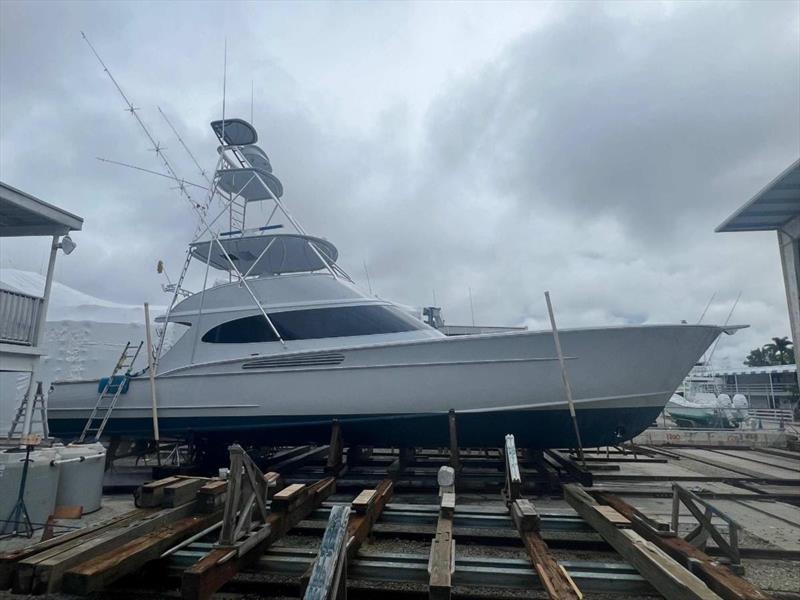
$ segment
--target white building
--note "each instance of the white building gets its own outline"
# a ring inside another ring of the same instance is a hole
[[[7,285],[0,286],[0,372],[20,372],[29,374],[29,382],[26,397],[30,400],[35,392],[39,373],[42,342],[57,253],[60,248],[68,255],[75,246],[68,233],[82,229],[83,219],[47,203],[8,185],[0,182],[0,237],[24,237],[41,236],[50,238],[50,252],[43,295],[39,297],[28,294]],[[28,402],[20,433],[29,434],[32,417],[32,403]],[[15,401],[4,397],[0,402]]]

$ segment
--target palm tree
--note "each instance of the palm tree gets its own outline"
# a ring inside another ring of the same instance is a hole
[[[792,346],[792,341],[787,337],[773,337],[772,342],[765,345],[763,349],[768,358],[769,364],[778,365],[784,365],[794,363],[794,354]]]
[[[756,348],[751,350],[744,362],[745,366],[753,367],[768,366],[770,363],[767,355],[763,348]]]

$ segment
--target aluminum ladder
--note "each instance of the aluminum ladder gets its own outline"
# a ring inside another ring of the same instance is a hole
[[[88,435],[94,434],[93,442],[97,442],[100,438],[118,400],[130,378],[132,368],[144,343],[142,340],[135,348],[129,341],[122,352],[111,374],[102,390],[81,434],[76,443],[84,443]],[[115,379],[119,373],[125,371],[119,380]]]
[[[33,404],[32,412],[31,429],[36,425],[41,425],[43,437],[45,439],[49,438],[47,418],[47,408],[41,381],[36,382],[36,392],[31,400]],[[17,435],[17,428],[21,437],[27,410],[29,394],[29,390],[26,391],[14,417],[12,423],[8,436],[9,440]],[[40,420],[34,419],[38,412]],[[28,384],[33,386],[33,380]]]

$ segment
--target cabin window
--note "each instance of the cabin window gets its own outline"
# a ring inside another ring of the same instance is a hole
[[[284,340],[295,340],[355,336],[394,333],[425,329],[425,324],[393,307],[376,305],[363,306],[324,308],[290,311],[270,314],[270,319]],[[202,341],[213,343],[245,343],[278,341],[269,325],[261,314],[227,322],[213,328],[203,336]]]
[[[262,315],[253,316],[234,320],[219,325],[211,329],[203,335],[202,341],[212,343],[249,343],[278,341],[269,325]]]

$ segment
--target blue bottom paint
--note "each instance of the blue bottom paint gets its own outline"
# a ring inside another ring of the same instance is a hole
[[[161,418],[159,424],[162,435],[183,437],[193,434],[223,442],[255,443],[266,446],[307,443],[327,443],[330,439],[330,423],[335,418],[339,419],[345,443],[378,446],[445,446],[449,443],[447,414],[389,415],[325,415],[298,417],[265,416],[259,417],[217,417]],[[496,447],[502,446],[505,434],[514,434],[518,446],[532,448],[575,447],[576,441],[568,410],[518,410],[486,413],[457,413],[459,446]],[[617,409],[579,409],[577,415],[583,446],[592,447],[616,444],[631,439],[646,429],[662,411],[659,406]],[[107,436],[117,435],[152,440],[152,421],[148,418],[112,418],[104,431]],[[51,435],[67,440],[78,437],[86,421],[79,419],[49,419]]]

